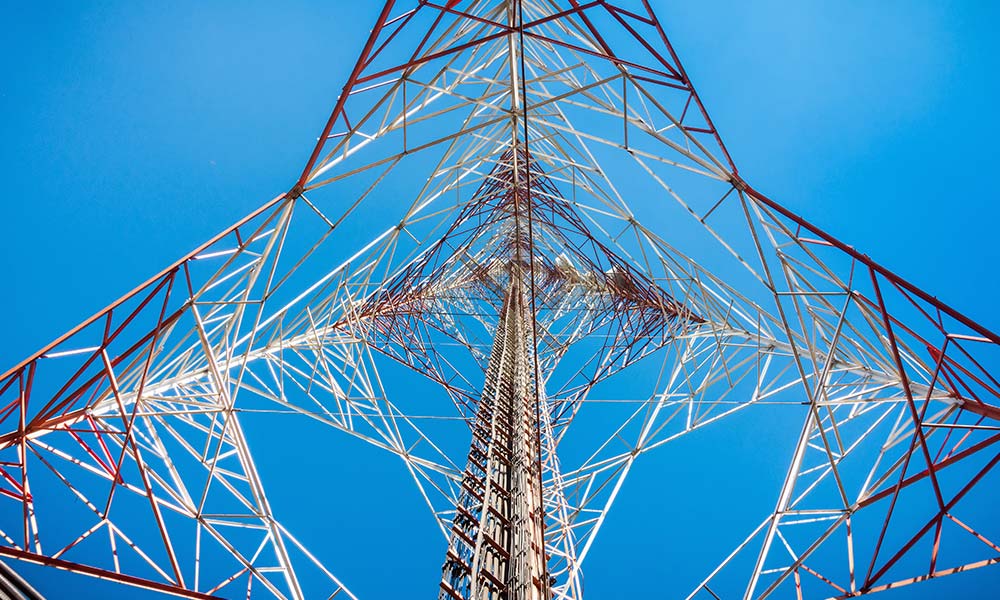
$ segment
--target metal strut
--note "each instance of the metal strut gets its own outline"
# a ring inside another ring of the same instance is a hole
[[[0,599],[7,600],[45,600],[43,596],[12,568],[4,562],[0,560]]]
[[[444,600],[544,600],[549,598],[543,539],[543,508],[539,502],[541,481],[534,386],[528,305],[524,296],[523,270],[519,264],[511,263],[509,284],[502,307],[472,434],[472,440],[443,571],[440,598]]]

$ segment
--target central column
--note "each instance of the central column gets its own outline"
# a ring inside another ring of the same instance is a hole
[[[532,367],[533,363],[529,309],[525,299],[523,275],[520,265],[515,262],[510,267],[509,283],[500,313],[483,390],[472,432],[472,440],[455,515],[441,585],[440,599],[448,600],[545,600],[549,598],[544,549],[538,430],[536,382]]]

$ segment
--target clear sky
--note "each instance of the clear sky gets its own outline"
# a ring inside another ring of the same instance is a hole
[[[3,332],[0,364],[11,366],[230,223],[291,186],[304,163],[377,12],[377,1],[199,2],[188,1],[18,2],[3,0],[4,34],[0,39],[0,169],[5,217],[0,220]],[[690,2],[657,0],[655,8],[744,177],[756,187],[992,329],[999,330],[996,227],[999,217],[995,142],[1000,136],[996,105],[1000,67],[1000,3],[974,0],[950,2],[915,0],[820,2],[709,0]],[[586,576],[592,598],[616,598],[615,574],[648,590],[675,552],[633,531],[610,535],[601,572]],[[961,577],[969,597],[987,598],[986,585],[998,583],[996,567]],[[102,597],[67,592],[65,578],[34,581],[51,598]],[[666,478],[646,491],[685,495]],[[643,514],[635,496],[624,500],[615,512]],[[675,468],[691,477],[705,477],[696,461]],[[725,507],[727,499],[682,500],[678,508],[702,502]],[[378,564],[356,570],[372,576],[386,569]],[[931,597],[931,591],[885,597]]]

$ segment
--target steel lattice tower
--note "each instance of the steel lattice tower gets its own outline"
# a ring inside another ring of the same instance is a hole
[[[690,599],[857,597],[1000,563],[1000,522],[995,515],[1000,434],[1000,337],[753,188],[740,174],[650,4],[567,0],[456,0],[387,2],[300,176],[282,193],[0,377],[0,555],[183,597],[355,598],[320,551],[309,549],[282,523],[265,490],[282,469],[251,451],[254,419],[306,419],[400,460],[441,535],[428,545],[442,569],[430,575],[440,599],[582,599],[584,565],[636,461],[706,427],[724,427],[739,413],[771,410],[800,419],[774,504],[737,547],[683,588],[655,592]],[[360,246],[345,242],[374,227],[377,234]]]
[[[467,469],[463,475],[462,487],[442,584],[442,598],[511,598],[538,599],[548,597],[543,555],[541,481],[535,377],[532,372],[529,329],[530,315],[525,299],[521,272],[513,272],[500,314],[482,397],[478,405]]]
[[[493,173],[493,182],[477,197],[496,201],[495,211],[509,222],[492,273],[479,274],[500,290],[506,282],[481,397],[476,409],[467,467],[463,475],[442,582],[442,598],[469,598],[541,600],[549,598],[544,556],[542,488],[538,377],[534,354],[533,310],[524,289],[534,286],[532,236],[529,227],[532,197],[527,153],[518,148],[506,155]]]

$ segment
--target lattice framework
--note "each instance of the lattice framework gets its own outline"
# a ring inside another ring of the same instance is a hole
[[[295,598],[351,594],[326,564],[283,527],[272,510],[242,422],[254,416],[295,413],[400,457],[439,527],[442,557],[459,524],[469,447],[456,452],[453,441],[474,436],[495,343],[515,279],[531,326],[529,347],[536,436],[545,566],[553,598],[581,598],[583,564],[636,459],[682,436],[751,407],[778,404],[803,412],[803,426],[774,510],[687,598],[853,597],[1000,561],[998,522],[969,499],[995,492],[1000,385],[994,377],[999,337],[755,190],[741,177],[647,1],[627,10],[610,2],[465,0],[401,7],[388,1],[297,184],[0,377],[0,554],[188,597],[226,595]],[[392,394],[379,374],[389,361],[417,372],[441,390],[434,404]],[[344,248],[337,237],[363,222],[378,223],[382,232],[359,248]]]

